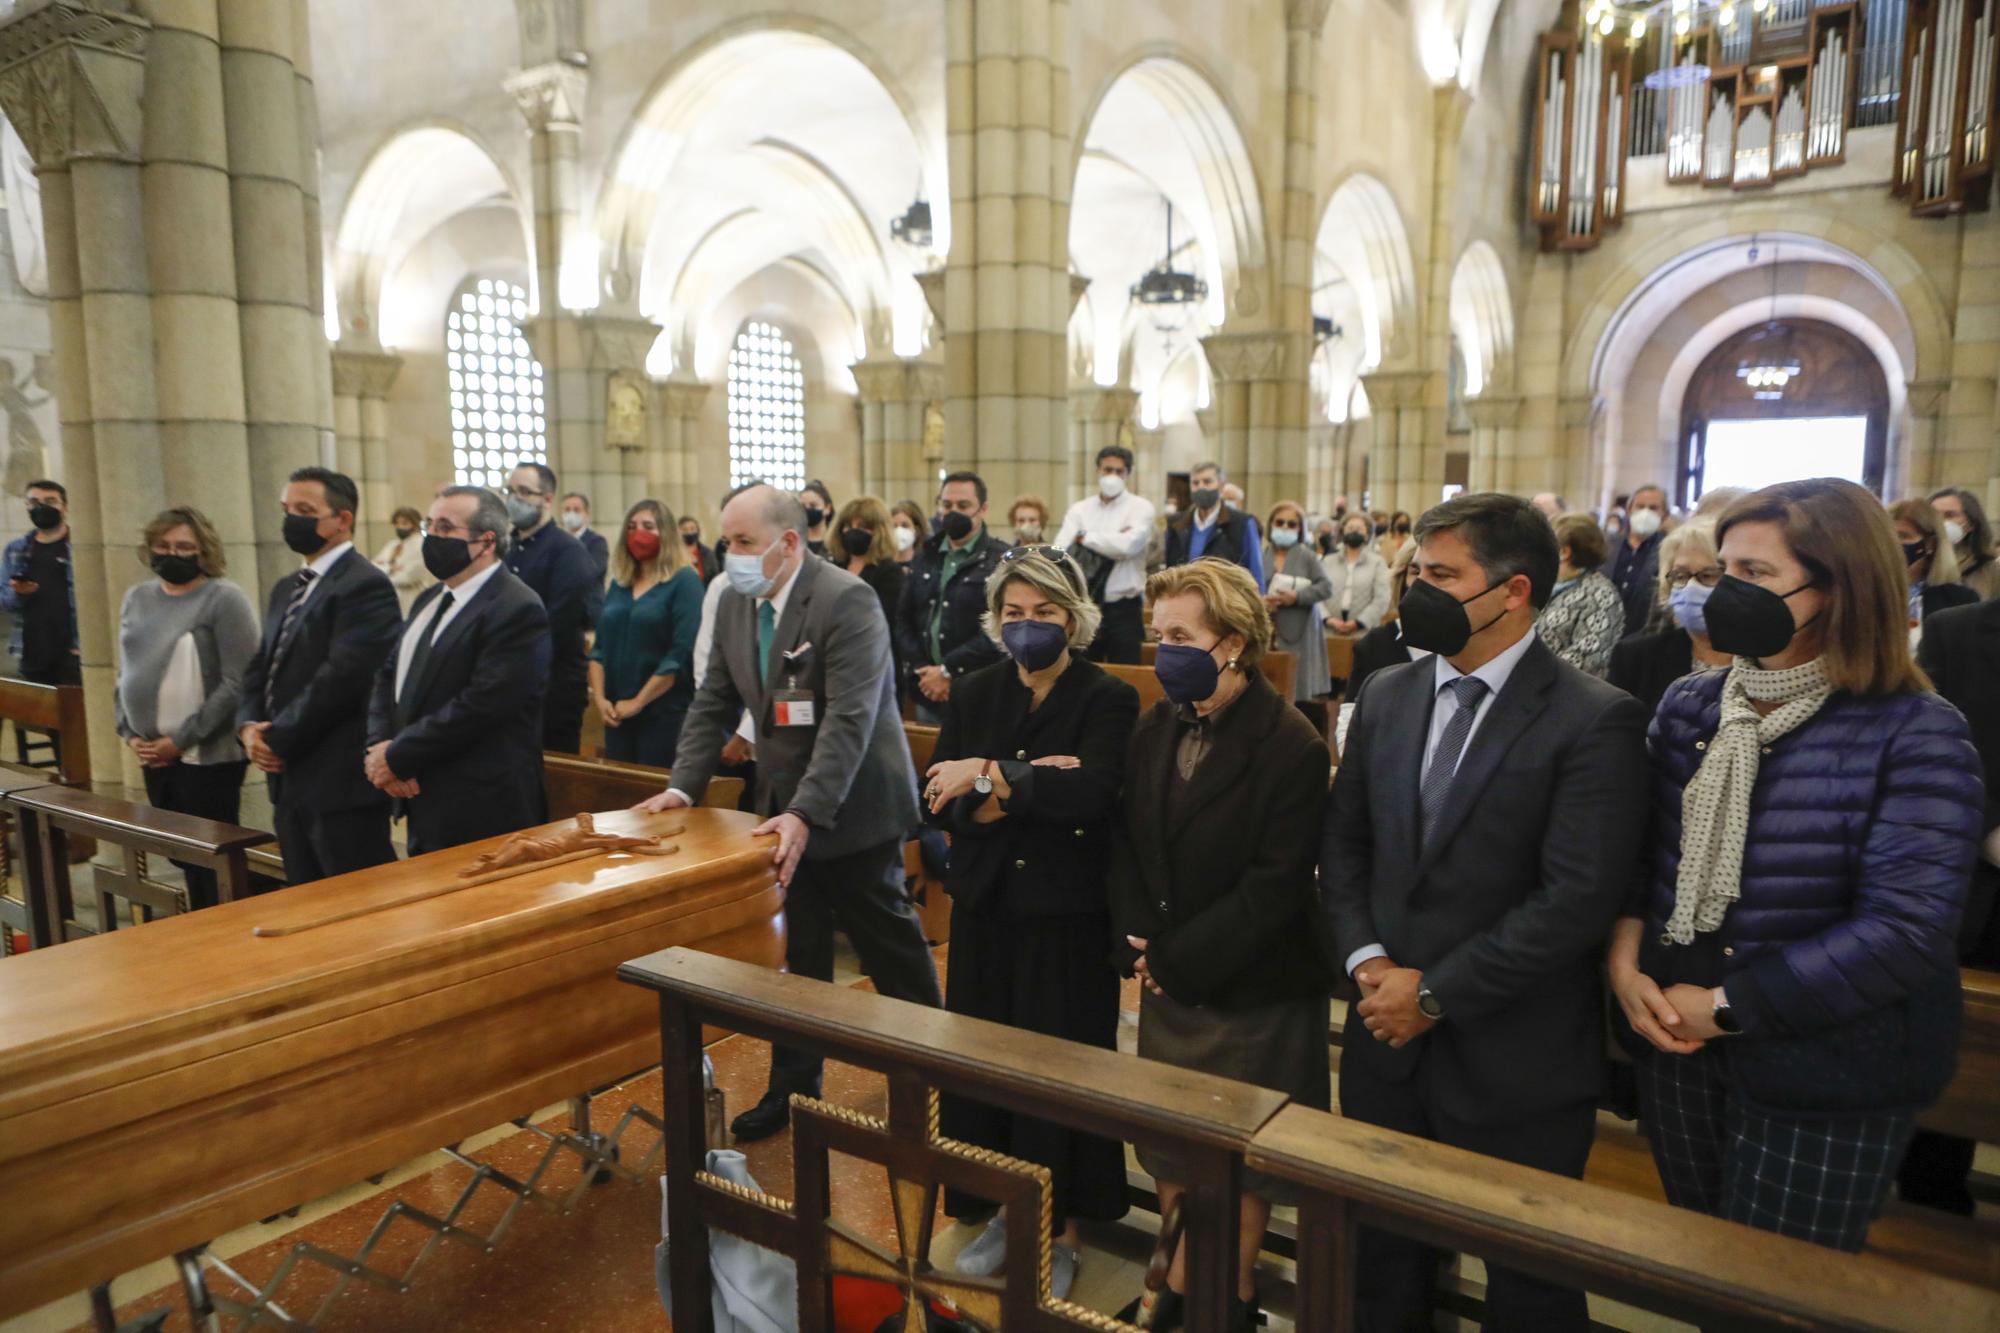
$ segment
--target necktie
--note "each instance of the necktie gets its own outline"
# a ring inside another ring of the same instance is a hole
[[[1420,786],[1420,803],[1424,845],[1428,847],[1444,809],[1463,751],[1477,715],[1478,707],[1489,686],[1478,677],[1462,677],[1448,684],[1456,699],[1457,708],[1448,721]]]
[[[298,583],[291,596],[283,613],[274,643],[270,664],[265,676],[264,699],[267,718],[276,712],[274,699],[276,683],[280,668],[287,655],[298,625],[303,604],[318,576],[316,571],[308,567],[300,570]]]
[[[397,710],[399,714],[406,714],[425,673],[438,628],[453,604],[453,593],[448,588],[440,597],[436,611],[425,627],[414,650],[398,699]]]
[[[760,683],[769,679],[768,661],[774,636],[776,615],[772,600],[759,598],[758,602],[757,623],[757,640]]]

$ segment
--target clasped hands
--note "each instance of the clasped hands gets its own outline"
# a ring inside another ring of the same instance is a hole
[[[1658,1049],[1669,1054],[1686,1055],[1699,1051],[1709,1041],[1724,1035],[1715,1024],[1713,1014],[1717,999],[1715,989],[1683,982],[1663,989],[1651,978],[1630,965],[1614,965],[1607,969],[1608,982],[1633,1030]]]
[[[164,768],[177,761],[182,753],[172,739],[166,737],[150,740],[133,737],[128,740],[128,744],[145,768]]]
[[[393,797],[406,799],[420,795],[420,786],[416,780],[399,778],[390,768],[385,755],[391,742],[382,741],[368,747],[365,753],[365,773],[370,782]]]
[[[941,812],[947,805],[972,791],[974,782],[993,761],[975,757],[934,763],[926,772],[927,783],[922,794],[928,809],[934,814]],[[1069,769],[1081,767],[1081,761],[1075,755],[1043,756],[1031,761],[1032,766]]]
[[[950,677],[942,666],[926,666],[917,668],[916,673],[917,687],[927,701],[934,703],[944,703],[949,698],[950,684]]]
[[[643,711],[643,707],[636,698],[619,701],[613,701],[600,694],[595,697],[595,704],[605,725],[610,728],[617,728],[624,720],[629,720]]]
[[[1420,1012],[1417,1001],[1423,975],[1422,970],[1399,967],[1384,956],[1366,960],[1353,973],[1363,997],[1354,1009],[1376,1040],[1399,1049],[1429,1031],[1437,1022]]]

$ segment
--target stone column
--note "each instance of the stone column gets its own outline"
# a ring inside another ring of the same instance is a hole
[[[1067,490],[1046,496],[1052,511],[1052,522],[1059,522],[1070,503],[1096,492],[1095,459],[1101,448],[1121,444],[1132,449],[1139,393],[1124,386],[1090,386],[1071,389],[1070,404],[1075,471]],[[1164,477],[1138,475],[1136,452],[1131,486],[1139,494],[1159,494],[1163,489]]]
[[[727,474],[708,485],[701,472],[698,453],[699,419],[712,386],[679,372],[655,383],[655,447],[646,454],[646,494],[666,502],[678,516],[699,511],[703,505],[717,500],[726,488]]]
[[[574,317],[583,358],[582,402],[565,401],[559,430],[563,441],[563,488],[589,494],[599,528],[621,523],[625,508],[646,495],[648,424],[630,420],[631,410],[650,411],[644,362],[661,329],[651,321],[609,312],[592,312]]]
[[[401,357],[386,352],[353,350],[335,346],[329,358],[336,441],[335,467],[355,480],[362,496],[356,539],[370,554],[388,540],[395,499],[389,454],[386,398],[403,364]]]
[[[994,495],[1057,494],[1063,482],[1067,422],[1066,396],[1067,236],[1070,180],[1068,37],[1069,0],[1018,0],[1008,4],[946,0],[946,119],[951,182],[953,244],[947,259],[946,421],[954,458],[979,468]]]
[[[1332,0],[1286,0],[1286,38],[1285,159],[1280,213],[1276,321],[1283,348],[1281,377],[1269,388],[1268,426],[1252,435],[1244,487],[1259,509],[1285,497],[1311,507],[1308,438],[1311,423],[1312,269],[1317,218],[1315,206],[1316,142],[1319,39]]]
[[[1390,512],[1400,509],[1416,514],[1429,503],[1423,490],[1422,461],[1425,451],[1428,388],[1435,377],[1425,370],[1373,371],[1362,378],[1371,409],[1372,445],[1368,458],[1366,482],[1372,508]],[[1351,499],[1358,504],[1360,499],[1350,492]]]
[[[530,144],[536,307],[544,318],[561,309],[559,285],[562,261],[570,246],[577,241],[581,220],[579,164],[582,119],[589,82],[587,69],[569,60],[556,59],[521,70],[504,81],[527,122]]]
[[[1967,484],[1945,478],[1944,426],[1952,396],[1951,380],[1941,377],[1908,382],[1907,399],[1911,428],[1904,450],[1904,466],[1908,484],[1895,489],[1925,494],[1946,484]]]
[[[332,406],[323,324],[316,307],[322,267],[317,202],[308,192],[317,145],[307,142],[314,126],[301,123],[300,45],[293,4],[271,0],[218,0],[222,82],[236,267],[253,521],[258,550],[257,586],[266,587],[297,566],[297,558],[282,542],[282,513],[275,500],[293,469],[322,462],[324,437],[332,434],[321,410]],[[187,223],[172,223],[177,238]]]
[[[1210,335],[1201,342],[1211,371],[1222,465],[1243,488],[1254,510],[1281,498],[1297,499],[1304,493],[1303,406],[1309,385],[1306,364],[1308,337],[1286,331]],[[1291,411],[1295,397],[1299,412]]]
[[[1415,450],[1404,455],[1402,474],[1407,494],[1400,507],[1415,513],[1439,501],[1444,481],[1447,384],[1451,359],[1450,292],[1459,244],[1454,229],[1460,137],[1473,97],[1454,80],[1433,90],[1433,142],[1427,264],[1420,364],[1433,375],[1423,389],[1422,422]]]
[[[1466,400],[1466,408],[1474,424],[1467,490],[1472,492],[1505,491],[1511,488],[1511,465],[1518,443],[1518,429],[1523,400],[1519,397],[1487,394]]]
[[[123,12],[105,12],[85,3],[54,3],[30,11],[0,29],[0,103],[38,165],[47,249],[51,332],[59,391],[57,404],[71,512],[73,571],[93,770],[106,775],[122,772],[127,756],[111,725],[118,607],[124,590],[139,574],[125,553],[163,495],[152,317],[141,177],[142,101],[150,24]]]
[[[1592,475],[1598,468],[1600,453],[1595,436],[1599,405],[1593,395],[1564,396],[1558,407],[1559,431],[1546,443],[1547,453],[1525,476],[1516,475],[1517,488],[1526,488],[1526,494],[1546,489],[1570,496],[1590,494],[1594,489]],[[1672,478],[1648,478],[1667,486],[1671,495],[1676,489]],[[1525,464],[1534,464],[1533,455],[1522,458]]]
[[[926,426],[932,406],[944,398],[945,369],[934,361],[894,357],[859,361],[852,367],[860,392],[862,416],[862,488],[891,504],[902,498],[913,498],[926,506],[936,490],[936,465],[943,460],[927,451]],[[1015,492],[1001,490],[992,475],[982,472],[988,482],[992,503],[1005,505]]]

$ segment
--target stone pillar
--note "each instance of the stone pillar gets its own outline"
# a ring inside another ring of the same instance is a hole
[[[994,495],[1060,492],[1068,424],[1066,404],[1067,233],[1071,162],[1069,142],[1068,0],[1018,0],[1008,4],[946,0],[946,123],[951,182],[953,244],[946,263],[946,420],[954,460],[979,468]]]
[[[1904,450],[1904,471],[1908,484],[1896,490],[1925,494],[1948,484],[1968,484],[1947,479],[1944,444],[1946,420],[1952,395],[1951,380],[1942,377],[1908,382],[1907,399],[1911,428]]]
[[[1121,444],[1130,449],[1135,435],[1138,392],[1122,386],[1072,388],[1069,401],[1073,427],[1074,475],[1066,491],[1046,496],[1052,510],[1052,521],[1059,523],[1069,504],[1096,492],[1095,459],[1101,448]],[[1164,477],[1139,477],[1135,452],[1133,475],[1129,484],[1139,494],[1163,492]]]
[[[1593,395],[1565,396],[1559,403],[1559,430],[1548,443],[1548,455],[1525,476],[1517,476],[1517,487],[1526,487],[1526,494],[1546,489],[1570,496],[1591,494],[1595,488],[1592,474],[1598,470],[1601,453],[1596,436],[1598,421],[1598,401]],[[1647,478],[1667,486],[1670,496],[1677,489],[1672,478]]]
[[[1309,385],[1306,359],[1309,337],[1287,331],[1211,335],[1201,341],[1211,372],[1222,463],[1230,478],[1242,486],[1254,510],[1282,498],[1299,499],[1304,493],[1303,409]]]
[[[282,512],[275,500],[293,469],[321,463],[330,434],[330,379],[321,314],[315,309],[322,267],[317,204],[307,190],[317,145],[307,142],[314,126],[301,123],[300,46],[293,4],[271,0],[218,0],[221,65],[246,412],[251,510],[258,550],[257,586],[265,588],[297,566],[297,558],[282,542]],[[172,225],[177,239],[189,225],[177,219]]]
[[[37,164],[47,248],[51,334],[59,389],[57,404],[71,512],[73,568],[93,770],[106,775],[122,772],[127,755],[111,725],[118,610],[124,589],[140,576],[126,552],[163,493],[141,166],[145,66],[151,25],[125,12],[105,12],[85,3],[53,3],[34,9],[0,28],[0,102]]]
[[[862,489],[892,504],[905,497],[927,506],[936,491],[935,475],[943,456],[931,457],[925,430],[932,406],[943,400],[946,371],[938,363],[917,358],[866,359],[851,366],[859,388],[862,416]],[[1017,491],[1003,491],[992,475],[986,475],[992,504],[1005,505]]]
[[[646,455],[645,494],[669,505],[678,516],[699,511],[702,505],[717,500],[726,488],[727,474],[712,485],[704,485],[698,454],[699,420],[711,386],[678,372],[667,379],[655,381],[654,446]]]
[[[1424,370],[1376,371],[1362,376],[1371,409],[1372,445],[1368,458],[1367,485],[1372,507],[1389,513],[1401,509],[1416,514],[1435,500],[1435,494],[1425,495],[1421,463],[1426,451],[1427,400],[1434,375]]]
[[[504,81],[506,90],[514,96],[528,126],[530,145],[536,307],[544,318],[560,310],[560,271],[565,254],[578,239],[581,222],[579,163],[581,152],[581,123],[589,82],[587,69],[569,60],[556,59],[521,70]]]
[[[583,402],[564,404],[564,490],[580,490],[590,496],[598,527],[622,523],[625,508],[648,494],[649,465],[646,456],[650,430],[646,421],[632,422],[630,413],[651,411],[644,362],[661,329],[649,320],[603,312],[593,312],[575,317],[583,359]]]
[[[389,451],[386,398],[403,364],[401,357],[386,352],[351,350],[336,345],[329,358],[336,438],[336,468],[355,479],[361,495],[356,540],[370,554],[388,540],[395,498]]]
[[[1459,248],[1454,226],[1460,137],[1473,99],[1455,80],[1433,90],[1433,150],[1428,237],[1428,256],[1420,357],[1421,365],[1433,374],[1423,389],[1422,422],[1414,451],[1405,453],[1401,472],[1408,495],[1401,506],[1415,513],[1439,501],[1444,483],[1447,386],[1451,357],[1450,290]]]
[[[1277,264],[1277,325],[1283,348],[1281,377],[1267,390],[1269,426],[1251,436],[1244,488],[1259,509],[1284,497],[1312,507],[1308,439],[1311,422],[1312,270],[1317,221],[1315,179],[1319,38],[1332,0],[1286,0],[1286,48],[1285,150]]]
[[[1518,429],[1523,400],[1517,396],[1499,396],[1487,394],[1466,400],[1466,409],[1473,422],[1472,444],[1467,489],[1472,492],[1506,491],[1511,489],[1511,466],[1518,444]]]

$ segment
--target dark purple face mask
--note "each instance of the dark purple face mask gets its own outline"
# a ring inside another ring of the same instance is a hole
[[[1220,669],[1213,656],[1214,648],[1162,643],[1156,649],[1156,673],[1166,697],[1177,705],[1190,705],[1211,698],[1219,685]]]

